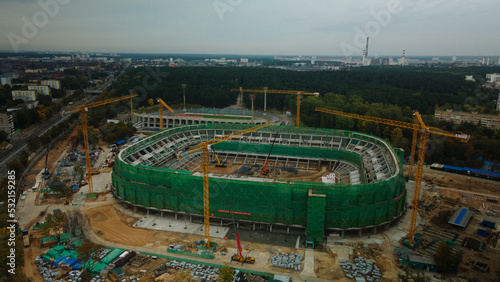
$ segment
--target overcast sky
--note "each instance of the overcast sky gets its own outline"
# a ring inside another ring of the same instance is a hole
[[[267,55],[312,55],[323,56],[362,55],[366,35],[370,37],[369,56],[400,55],[405,48],[408,57],[425,55],[446,56],[498,56],[500,52],[499,19],[500,1],[494,0],[237,0],[0,0],[0,50],[14,50],[35,51],[39,50],[156,53],[244,54]],[[47,9],[41,3],[52,3]]]

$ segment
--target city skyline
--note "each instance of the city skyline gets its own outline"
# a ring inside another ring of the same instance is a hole
[[[425,0],[401,0],[344,2],[321,0],[312,1],[313,5],[306,5],[301,1],[250,1],[246,0],[184,1],[148,1],[139,3],[129,0],[100,2],[93,0],[82,2],[70,0],[26,0],[22,1],[0,0],[3,7],[0,12],[3,22],[0,28],[0,50],[13,51],[38,51],[43,50],[127,53],[232,54],[269,55],[362,56],[366,37],[370,37],[369,57],[394,56],[401,55],[404,49],[407,56],[498,56],[499,38],[494,36],[497,24],[495,14],[500,9],[500,3],[492,0],[472,1],[465,0],[436,2]]]

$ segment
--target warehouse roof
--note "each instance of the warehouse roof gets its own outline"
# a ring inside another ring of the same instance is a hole
[[[461,208],[456,211],[448,222],[448,223],[453,225],[462,227],[466,227],[470,220],[473,214],[473,212],[472,211],[465,208]]]

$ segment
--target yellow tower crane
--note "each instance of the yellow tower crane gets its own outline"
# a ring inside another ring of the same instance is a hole
[[[417,133],[420,132],[420,137],[416,172],[412,202],[412,207],[410,225],[408,236],[408,240],[413,244],[416,225],[416,221],[418,210],[418,205],[420,193],[420,189],[423,172],[423,168],[428,139],[429,134],[433,134],[456,138],[466,142],[470,139],[470,135],[450,133],[435,127],[429,127],[425,125],[418,111],[414,113],[415,117],[415,123],[410,123],[369,116],[365,116],[316,107],[315,111],[352,118],[385,124],[413,130],[412,150],[410,158],[410,166],[414,165],[411,160],[414,158],[417,140]]]
[[[88,137],[86,111],[87,113],[88,109],[108,104],[116,102],[127,99],[131,99],[138,96],[138,94],[131,94],[131,95],[115,98],[99,101],[79,106],[75,109],[69,112],[72,113],[80,112],[81,114],[82,129],[84,140],[84,148],[86,159],[87,174],[87,178],[89,186],[89,195],[93,195],[92,171],[92,167],[90,161],[90,157]]]
[[[174,110],[164,102],[161,98],[157,98],[157,100],[159,103],[159,107],[160,125],[160,129],[161,131],[164,127],[163,116],[163,106],[171,112],[174,113]]]
[[[297,109],[296,122],[296,126],[299,127],[300,125],[300,110],[301,100],[303,95],[310,95],[319,96],[318,92],[311,93],[313,92],[300,91],[288,90],[268,90],[267,88],[263,89],[244,89],[240,88],[238,89],[230,89],[232,90],[230,91],[244,93],[242,92],[257,93],[263,93],[268,94],[266,93],[286,94],[290,94],[297,95]]]
[[[188,151],[180,152],[177,156],[181,158],[189,154],[202,150],[202,161],[203,183],[204,214],[204,240],[207,247],[210,247],[210,239],[209,230],[210,226],[209,217],[209,175],[208,177],[209,169],[209,146],[211,146],[231,139],[263,128],[272,124],[268,123],[262,125],[251,127],[247,129],[239,131],[234,132],[230,134],[216,138],[211,140],[205,141],[196,145]]]

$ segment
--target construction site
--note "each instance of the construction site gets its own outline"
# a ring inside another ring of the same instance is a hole
[[[256,125],[242,124],[250,115],[232,118],[235,123],[221,123],[212,117],[210,122],[195,122],[205,118],[188,113],[175,117],[192,121],[170,121],[160,113],[160,120],[155,119],[136,137],[110,144],[101,142],[92,151],[86,142],[84,148],[71,146],[71,135],[57,143],[35,166],[25,182],[26,188],[18,213],[25,240],[25,273],[31,280],[60,281],[183,281],[188,276],[195,281],[218,281],[225,263],[234,269],[232,281],[397,281],[412,269],[429,281],[489,281],[498,267],[499,252],[498,213],[498,182],[435,170],[424,164],[420,145],[417,164],[403,165],[404,152],[394,148],[384,139],[364,133],[342,130],[271,125],[276,118],[268,114]],[[459,264],[446,277],[439,274],[435,256],[443,244],[450,247],[452,254],[462,254]],[[88,242],[97,244],[90,257],[82,258],[80,247]],[[63,195],[53,187],[56,179],[72,189],[72,193]],[[429,132],[452,137],[456,135],[428,127]],[[426,125],[402,124],[398,125],[414,130]],[[421,146],[427,134],[418,138]],[[372,119],[362,115],[351,118]],[[82,166],[82,171],[73,168],[77,164]],[[393,121],[375,120],[393,125]],[[54,226],[47,229],[47,219]]]
[[[404,210],[405,191],[401,165],[397,153],[384,141],[374,136],[355,132],[305,128],[269,126],[212,146],[210,172],[210,220],[220,225],[232,218],[228,211],[230,205],[237,221],[251,224],[255,226],[264,224],[269,231],[282,227],[286,230],[304,228],[317,244],[322,244],[325,233],[359,230],[388,224],[399,217]],[[192,217],[203,216],[203,177],[201,171],[201,152],[189,154],[179,160],[178,153],[201,142],[230,134],[249,126],[205,124],[170,128],[151,135],[119,153],[112,175],[114,193],[126,204],[134,207],[158,211],[162,214],[185,214]],[[269,172],[264,175],[261,171],[266,162]],[[217,162],[225,163],[224,167],[216,167]],[[267,159],[273,145],[271,156]]]

